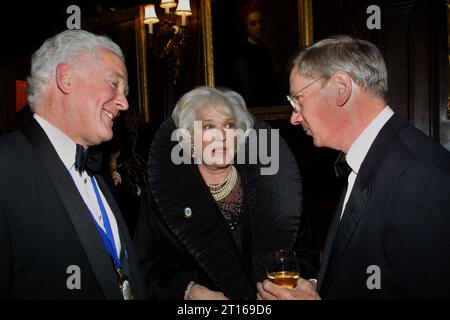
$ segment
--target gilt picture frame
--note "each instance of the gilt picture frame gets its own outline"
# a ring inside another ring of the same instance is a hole
[[[214,54],[215,48],[220,40],[215,38],[218,28],[227,28],[227,26],[218,25],[219,21],[214,21],[214,6],[218,4],[213,0],[200,0],[201,18],[200,24],[203,44],[204,66],[204,72],[205,84],[211,86],[221,86],[220,78],[216,77],[220,72],[220,67]],[[292,36],[296,35],[293,45],[301,48],[310,45],[313,41],[313,29],[312,0],[295,0],[290,2],[293,8],[285,8],[286,11],[293,10],[297,13],[294,17],[298,20],[294,22],[298,29],[291,31]],[[265,120],[289,119],[291,112],[291,108],[286,100],[285,104],[267,106],[263,105],[259,106],[253,106],[249,108],[252,113]],[[283,18],[281,17],[271,17],[274,20]],[[278,37],[276,40],[282,40],[282,37]]]
[[[144,6],[138,6],[127,9],[109,12],[82,21],[82,29],[104,35],[109,37],[120,46],[125,56],[125,62],[128,73],[128,79],[129,93],[127,97],[129,104],[129,113],[138,115],[141,120],[149,122],[150,118],[149,97],[149,89],[147,69],[147,37],[143,23],[144,17]]]

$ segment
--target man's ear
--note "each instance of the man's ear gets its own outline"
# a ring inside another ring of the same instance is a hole
[[[336,90],[336,96],[335,94],[336,104],[339,106],[343,106],[346,104],[350,97],[352,93],[353,88],[353,84],[352,79],[349,74],[343,71],[338,71],[332,76],[332,80],[335,86]]]
[[[56,68],[56,81],[58,88],[65,94],[69,94],[72,90],[72,70],[69,64],[64,62],[63,63],[59,63]]]

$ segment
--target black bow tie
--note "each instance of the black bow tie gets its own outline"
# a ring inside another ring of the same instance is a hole
[[[334,166],[336,177],[343,177],[347,178],[348,176],[352,171],[352,170],[346,161],[345,154],[342,152],[341,152],[336,160],[334,164]]]
[[[75,168],[81,174],[84,170],[90,177],[94,174],[99,172],[101,167],[102,161],[102,151],[95,148],[84,149],[84,147],[78,144],[76,145]]]

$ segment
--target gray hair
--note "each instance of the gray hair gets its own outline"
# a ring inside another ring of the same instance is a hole
[[[296,68],[302,76],[316,78],[330,79],[332,75],[338,71],[344,71],[348,73],[356,84],[376,97],[385,98],[388,90],[388,79],[386,66],[383,58],[378,48],[373,44],[367,41],[347,36],[334,36],[320,41],[302,50],[293,60],[291,64],[291,70]]]
[[[229,89],[222,88],[220,89],[206,86],[202,86],[194,89],[184,94],[178,101],[173,111],[172,116],[176,126],[180,129],[185,129],[192,133],[194,121],[199,120],[199,116],[205,113],[211,108],[215,108],[236,120],[236,129],[242,129],[246,133],[253,127],[254,119],[247,109],[246,103],[240,94]]]
[[[58,64],[62,62],[69,62],[73,61],[83,53],[88,53],[95,57],[97,56],[97,48],[102,47],[111,50],[124,61],[124,56],[119,46],[106,36],[100,36],[81,30],[66,30],[51,38],[47,39],[37,51],[33,54],[31,64],[31,73],[27,80],[27,88],[28,100],[30,107],[34,110],[38,101],[47,88],[49,84],[53,81]]]

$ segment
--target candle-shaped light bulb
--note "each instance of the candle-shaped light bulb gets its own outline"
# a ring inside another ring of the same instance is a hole
[[[159,21],[155,11],[155,6],[152,4],[148,4],[150,5],[146,5],[144,9],[145,14],[144,15],[144,19],[143,23],[149,25],[149,33],[153,33],[153,24],[158,23]]]
[[[178,6],[175,13],[176,14],[181,16],[181,25],[184,26],[186,25],[186,17],[192,15],[191,9],[190,8],[190,4],[189,0],[180,0],[178,4]]]

